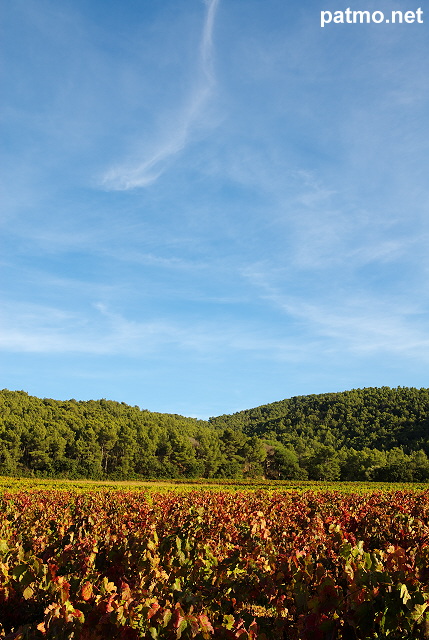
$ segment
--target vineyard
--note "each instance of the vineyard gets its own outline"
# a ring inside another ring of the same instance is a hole
[[[146,491],[35,491],[4,491],[0,499],[0,638],[11,640],[133,640],[218,639],[300,640],[417,639],[429,638],[429,493],[406,490],[368,493],[256,491],[221,492],[205,491],[154,493]]]

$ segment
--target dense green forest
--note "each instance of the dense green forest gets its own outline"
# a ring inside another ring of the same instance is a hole
[[[194,477],[215,478],[260,477],[282,479],[409,481],[429,481],[429,389],[383,387],[359,389],[345,392],[295,397],[230,415],[224,415],[204,421],[177,415],[156,413],[109,400],[88,401],[40,399],[21,391],[0,391],[0,473],[7,475],[32,475],[45,477],[130,478]]]

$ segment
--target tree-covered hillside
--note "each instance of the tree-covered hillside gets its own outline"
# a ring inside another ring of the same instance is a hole
[[[40,399],[24,392],[3,390],[0,394],[0,474],[34,473],[38,475],[99,478],[162,477],[210,477],[214,476],[227,477],[247,473],[262,474],[260,463],[266,452],[260,441],[229,429],[214,430],[207,422],[181,416],[156,413],[108,400],[87,401]]]
[[[297,454],[299,466],[313,479],[365,479],[397,481],[425,480],[429,478],[427,454],[429,454],[429,389],[383,387],[358,389],[343,392],[295,397],[233,414],[210,418],[209,423],[216,428],[233,428],[248,435],[261,437],[266,441],[272,441]]]
[[[344,392],[302,396],[295,397],[233,414],[209,419],[212,425],[218,427],[228,426],[241,430],[246,434],[274,438],[286,445],[315,441],[340,447],[353,448],[360,450],[367,447],[387,450],[401,445],[407,452],[424,448],[429,451],[429,389],[383,387],[358,389]]]
[[[213,477],[263,477],[281,479],[298,479],[424,481],[429,480],[429,389],[383,387],[362,389],[344,392],[296,397],[234,414],[210,418],[208,422],[176,415],[156,413],[108,400],[87,401],[40,399],[21,391],[0,391],[0,473],[8,475],[26,475],[101,478]]]

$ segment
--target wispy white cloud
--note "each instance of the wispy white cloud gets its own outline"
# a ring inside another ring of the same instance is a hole
[[[202,65],[202,71],[210,84],[214,82],[213,63],[213,32],[216,12],[219,0],[204,0],[207,7],[207,12],[203,30],[200,49]]]
[[[126,355],[133,355],[151,352],[162,344],[176,340],[177,332],[174,327],[165,322],[156,321],[138,322],[127,320],[121,315],[111,311],[103,304],[97,302],[93,307],[96,312],[68,312],[57,308],[40,305],[11,305],[3,310],[0,322],[0,347],[1,351],[51,354],[60,353],[79,353],[101,355],[121,354]]]
[[[401,307],[392,300],[381,302],[369,296],[353,299],[345,299],[342,306],[335,306],[313,303],[307,303],[301,300],[292,299],[281,302],[283,309],[289,314],[308,324],[316,334],[330,339],[335,346],[335,350],[339,352],[345,349],[358,355],[386,353],[429,359],[429,334],[420,326],[418,310],[405,306]]]
[[[90,310],[71,312],[49,306],[26,304],[5,306],[0,318],[0,351],[12,353],[67,354],[79,354],[105,356],[116,355],[134,358],[155,356],[162,359],[166,353],[170,356],[174,350],[182,357],[195,357],[201,359],[219,360],[232,352],[251,353],[258,358],[293,361],[300,361],[311,353],[311,344],[297,344],[293,338],[269,337],[251,325],[244,327],[242,323],[199,321],[174,321],[156,318],[147,320],[131,320],[103,303],[95,303]]]
[[[242,274],[257,287],[261,298],[268,301],[291,319],[297,321],[300,328],[298,341],[305,340],[305,335],[310,335],[313,342],[317,344],[320,351],[358,356],[386,354],[429,360],[429,334],[423,321],[425,310],[417,303],[398,295],[373,295],[369,292],[355,292],[344,289],[332,291],[331,295],[319,296],[294,295],[284,291],[276,282],[276,275],[260,266],[244,270]]]
[[[273,335],[269,336],[259,327],[228,322],[184,321],[157,318],[145,320],[131,320],[102,303],[93,304],[93,312],[68,312],[60,309],[38,305],[23,305],[4,311],[0,324],[0,350],[4,352],[55,354],[117,355],[134,358],[155,356],[161,358],[175,351],[181,357],[208,359],[213,362],[235,353],[240,354],[251,353],[255,359],[302,363],[325,356],[338,358],[357,357],[372,357],[383,354],[429,361],[429,335],[422,326],[420,309],[396,302],[392,299],[381,301],[366,295],[345,298],[342,304],[315,300],[309,301],[281,293],[274,288],[265,287],[262,296],[290,319],[281,332],[278,327]],[[297,323],[299,330],[293,329],[293,323]]]
[[[173,158],[185,148],[189,141],[194,127],[199,121],[206,104],[212,93],[215,82],[213,67],[213,34],[216,12],[220,0],[205,0],[206,12],[202,32],[199,55],[199,67],[196,72],[196,79],[192,91],[187,100],[185,108],[174,117],[174,125],[159,134],[159,139],[150,153],[142,153],[143,159],[136,164],[135,162],[114,167],[107,171],[102,180],[102,184],[106,189],[124,191],[140,187],[146,187],[155,182],[164,172]]]

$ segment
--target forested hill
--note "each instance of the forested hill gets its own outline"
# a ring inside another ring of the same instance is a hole
[[[226,426],[241,430],[247,434],[267,438],[274,438],[286,445],[312,441],[317,441],[325,444],[361,450],[366,447],[384,449],[402,446],[408,450],[429,449],[429,389],[421,389],[400,387],[396,388],[383,387],[358,389],[344,392],[315,395],[299,396],[233,414],[210,418],[209,422],[214,426],[220,428]]]
[[[213,477],[257,477],[293,479],[429,481],[429,389],[383,387],[360,389],[345,392],[295,397],[234,414],[210,418],[208,422],[176,415],[156,413],[108,400],[87,401],[40,399],[21,391],[0,390],[0,474],[101,478]]]

